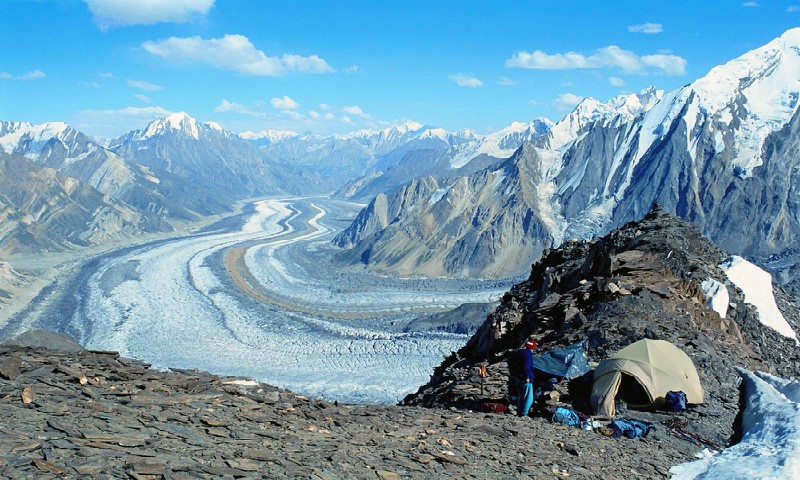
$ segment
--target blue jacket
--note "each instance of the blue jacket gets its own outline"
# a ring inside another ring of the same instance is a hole
[[[512,360],[517,368],[515,374],[524,379],[528,378],[532,384],[534,380],[533,353],[531,349],[523,348],[514,353],[514,358]]]

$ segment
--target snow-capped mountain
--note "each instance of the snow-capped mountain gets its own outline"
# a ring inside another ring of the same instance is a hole
[[[477,157],[483,155],[499,159],[504,159],[509,157],[525,142],[531,141],[548,132],[554,124],[547,118],[540,118],[528,123],[515,122],[505,128],[491,134],[481,136],[470,142],[456,147],[448,154],[450,168],[459,169]]]
[[[647,213],[655,201],[666,210],[697,223],[719,245],[736,253],[756,258],[781,256],[784,266],[796,264],[798,257],[787,258],[800,237],[800,204],[796,192],[800,177],[800,121],[797,111],[800,88],[800,29],[793,29],[766,45],[712,70],[708,75],[667,95],[652,88],[634,95],[620,96],[606,103],[586,98],[576,109],[515,155],[515,165],[528,164],[520,171],[533,171],[537,189],[535,207],[520,200],[524,184],[507,164],[435,187],[444,193],[434,196],[427,190],[418,198],[403,197],[402,191],[379,201],[389,204],[415,205],[397,212],[393,223],[376,230],[380,223],[362,217],[337,239],[340,245],[353,248],[348,257],[375,259],[378,268],[401,268],[426,257],[450,259],[431,270],[438,274],[511,275],[525,272],[531,253],[572,238],[591,238]],[[509,218],[524,218],[527,225],[540,225],[528,231],[533,235],[496,249],[497,255],[524,260],[507,272],[498,272],[492,267],[498,260],[487,257],[482,266],[469,263],[476,257],[455,237],[436,243],[402,237],[426,219],[471,215],[488,235],[514,227]],[[494,195],[475,196],[474,206],[453,197],[459,181],[467,182],[475,193],[497,184]],[[379,211],[374,202],[362,212]],[[434,213],[434,209],[449,209],[447,215]]]
[[[100,150],[99,145],[87,136],[62,122],[51,122],[35,125],[25,122],[12,122],[0,121],[0,149],[6,153],[11,154],[21,155],[42,165],[58,169],[70,164],[84,159]]]
[[[247,131],[239,134],[240,138],[251,141],[257,145],[267,145],[285,140],[289,138],[300,136],[300,134],[296,132],[284,130],[264,130],[259,132]]]
[[[200,122],[182,111],[154,120],[142,129],[130,132],[111,141],[108,148],[119,155],[153,170],[167,172],[207,191],[220,194],[229,201],[257,195],[274,194],[293,190],[293,186],[305,184],[300,177],[273,162],[265,161],[263,156],[253,144],[222,128],[214,122]]]
[[[187,181],[168,172],[149,168],[121,157],[65,123],[53,122],[37,125],[21,122],[0,122],[0,150],[7,155],[5,162],[14,173],[13,177],[7,170],[0,186],[0,194],[5,198],[10,217],[22,220],[5,223],[3,228],[12,228],[14,233],[3,234],[0,249],[9,251],[71,248],[139,234],[143,232],[171,231],[171,222],[197,220],[204,216],[231,210],[230,199],[213,192],[199,190]],[[17,236],[29,239],[22,241],[13,240]]]
[[[330,190],[337,189],[357,178],[364,176],[373,177],[399,164],[408,156],[419,157],[421,152],[441,152],[476,138],[475,134],[469,131],[451,132],[442,129],[410,121],[381,129],[360,130],[340,135],[323,136],[281,131],[247,132],[239,136],[257,145],[264,156],[277,163],[290,164],[303,170],[309,175],[315,175]]]
[[[515,122],[502,130],[486,135],[478,135],[468,131],[458,138],[458,142],[449,142],[449,149],[426,149],[414,144],[415,149],[405,148],[400,160],[384,169],[369,174],[353,181],[337,192],[339,196],[369,201],[379,193],[390,192],[412,179],[424,176],[430,176],[440,180],[454,176],[471,174],[498,163],[509,157],[525,142],[539,138],[549,131],[553,124],[547,119],[541,118],[529,123]],[[441,129],[432,129],[428,132],[441,131]]]

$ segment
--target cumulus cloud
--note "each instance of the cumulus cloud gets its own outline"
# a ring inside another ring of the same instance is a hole
[[[663,28],[662,24],[658,23],[652,23],[648,22],[643,24],[637,25],[632,25],[627,27],[629,32],[651,34],[655,34],[663,32]]]
[[[360,68],[359,66],[354,64],[344,69],[344,73],[353,74],[359,73],[360,72]]]
[[[285,54],[281,57],[269,56],[257,49],[246,36],[229,34],[220,38],[204,39],[198,36],[181,38],[173,37],[161,40],[143,42],[142,47],[149,53],[168,60],[189,60],[203,62],[218,68],[230,70],[249,76],[279,76],[291,71],[306,73],[331,73],[335,70],[323,59],[314,54],[306,57],[293,54]]]
[[[509,68],[520,68],[544,70],[556,70],[618,68],[627,73],[645,74],[650,69],[659,70],[668,75],[681,75],[685,73],[686,60],[679,56],[670,54],[657,54],[640,56],[631,51],[623,49],[617,46],[612,45],[597,50],[591,55],[575,52],[549,54],[538,50],[531,53],[523,51],[515,53],[504,65]]]
[[[457,73],[459,74],[448,75],[448,79],[454,82],[458,85],[463,87],[474,88],[483,87],[483,82],[476,77],[467,75],[462,73]]]
[[[622,78],[616,77],[609,77],[608,79],[610,84],[613,86],[617,87],[621,87],[626,85],[626,83]]]
[[[308,113],[310,118],[313,120],[321,120],[330,121],[335,119],[334,113],[328,112],[320,113],[314,110],[310,110]]]
[[[360,106],[354,105],[352,106],[346,106],[342,108],[342,112],[352,115],[362,117],[368,117],[368,115],[362,110]]]
[[[214,108],[214,112],[218,113],[227,112],[232,112],[261,118],[265,118],[267,116],[264,112],[260,112],[250,107],[234,102],[232,102],[226,99],[222,99],[219,105]]]
[[[214,4],[214,0],[84,0],[93,16],[94,22],[102,31],[112,27],[141,24],[153,24],[162,22],[185,23],[205,16]]]
[[[301,105],[291,98],[287,96],[277,97],[271,99],[271,105],[275,108],[281,110],[293,110],[299,108]]]
[[[20,75],[15,75],[5,72],[0,72],[0,79],[5,79],[20,80],[24,81],[38,79],[46,77],[45,73],[40,70],[33,70]]]
[[[163,86],[144,81],[134,80],[128,79],[127,82],[128,86],[146,91],[156,91],[161,90],[164,88]]]
[[[553,100],[553,104],[556,109],[560,112],[566,112],[571,110],[582,101],[585,97],[578,96],[574,94],[570,93],[565,93],[560,95]]]

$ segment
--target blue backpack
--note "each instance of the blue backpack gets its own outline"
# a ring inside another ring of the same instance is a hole
[[[614,421],[609,425],[613,432],[614,437],[624,436],[628,438],[635,438],[646,437],[649,432],[655,430],[655,425],[651,423],[632,419],[621,418]]]
[[[687,401],[686,394],[681,391],[669,391],[665,396],[665,407],[667,411],[676,412],[682,412],[686,411],[687,407]]]
[[[553,415],[552,420],[555,423],[559,423],[565,425],[572,426],[576,426],[580,425],[581,420],[576,412],[568,408],[562,407],[558,407]]]

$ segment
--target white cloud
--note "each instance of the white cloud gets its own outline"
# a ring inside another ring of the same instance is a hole
[[[519,84],[520,82],[519,80],[510,78],[508,77],[502,76],[498,79],[497,84],[503,86],[514,86]]]
[[[648,22],[643,24],[637,25],[631,25],[627,27],[629,32],[651,34],[655,34],[663,32],[663,28],[662,24],[658,23],[652,23]]]
[[[362,110],[360,106],[354,105],[352,106],[346,106],[342,108],[342,112],[352,115],[362,117],[368,117],[368,115]]]
[[[111,72],[101,72],[99,75],[100,78],[105,79],[114,79],[115,77],[113,73]]]
[[[331,108],[328,104],[322,103],[319,106],[320,109],[324,111],[329,111]]]
[[[128,86],[146,91],[156,91],[161,90],[164,88],[163,86],[144,81],[134,80],[128,79],[127,82]]]
[[[753,1],[747,1],[749,2],[745,2],[740,6],[745,7],[761,7],[761,4],[757,2]]]
[[[24,81],[38,79],[46,77],[45,73],[40,70],[33,70],[20,75],[15,75],[5,72],[0,72],[0,79],[7,79],[20,80]]]
[[[572,52],[549,54],[539,50],[529,53],[524,51],[516,52],[504,65],[509,68],[520,68],[544,70],[558,70],[612,68],[618,68],[627,73],[646,74],[649,68],[654,68],[668,75],[683,75],[685,71],[686,60],[679,56],[668,54],[657,54],[640,56],[631,51],[622,49],[617,46],[612,45],[597,50],[592,54],[588,56],[578,52]]]
[[[85,0],[96,24],[102,31],[112,27],[140,24],[153,24],[161,22],[168,22],[181,23],[188,22],[206,15],[214,4],[214,0]]]
[[[354,123],[350,117],[346,115],[343,115],[340,120],[344,123],[353,125]]]
[[[271,105],[275,108],[281,110],[293,110],[299,108],[301,105],[291,98],[287,96],[283,96],[282,98],[276,97],[271,99]]]
[[[152,103],[152,101],[148,96],[141,94],[134,94],[133,97],[143,102],[148,104]]]
[[[786,8],[786,10],[787,12],[791,13],[800,12],[800,5],[792,5]]]
[[[462,73],[452,75],[448,75],[448,79],[454,82],[458,85],[463,87],[474,88],[483,87],[483,82],[477,78],[473,76],[466,75]]]
[[[88,82],[80,82],[80,85],[86,88],[90,88],[95,89],[103,88],[103,85],[96,81],[90,81]]]
[[[170,60],[192,60],[207,63],[215,67],[234,71],[249,76],[279,76],[291,71],[307,73],[330,73],[335,71],[325,60],[315,55],[304,57],[292,54],[285,54],[281,57],[272,57],[257,49],[246,36],[229,34],[220,38],[204,39],[198,36],[181,38],[173,37],[157,41],[146,41],[141,46],[151,54]]]
[[[260,112],[244,105],[235,102],[231,102],[226,99],[222,99],[219,105],[214,108],[214,112],[218,113],[227,112],[232,112],[262,118],[266,118],[267,114],[263,112]]]
[[[585,97],[578,96],[571,93],[565,93],[560,95],[553,100],[553,104],[556,109],[560,112],[566,112],[571,110],[582,101]]]
[[[662,70],[665,74],[673,76],[679,76],[685,74],[686,60],[678,56],[669,54],[656,54],[652,55],[647,55],[640,57],[641,63],[648,67],[653,67]]]
[[[609,77],[608,79],[610,84],[613,86],[617,87],[621,87],[626,85],[626,83],[622,78],[616,77]]]
[[[359,66],[354,64],[344,69],[344,73],[353,74],[358,73],[360,72],[360,68]]]

